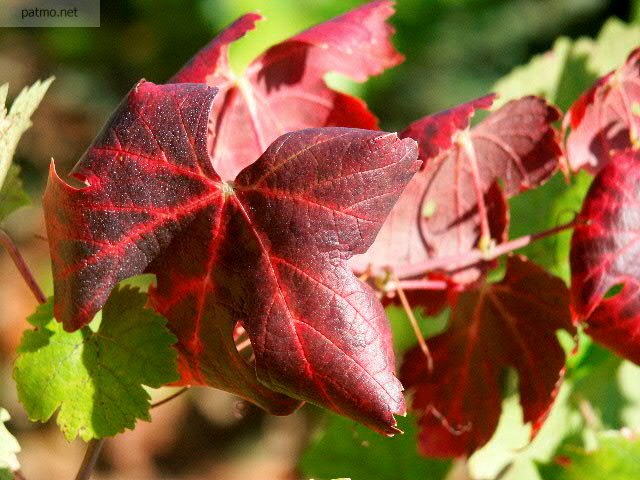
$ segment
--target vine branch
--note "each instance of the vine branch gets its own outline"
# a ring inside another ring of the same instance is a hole
[[[76,475],[75,480],[89,480],[100,454],[102,448],[106,439],[102,438],[103,439],[94,439],[89,442],[81,465],[77,474]],[[188,391],[190,387],[184,387],[166,398],[150,405],[151,410],[152,409],[160,406],[174,399]]]
[[[87,480],[90,478],[102,448],[106,439],[102,438],[103,439],[94,439],[89,442],[82,463],[74,480]]]
[[[166,403],[171,401],[187,392],[190,388],[191,387],[183,387],[183,388],[174,393],[166,398],[155,403],[151,404],[150,408],[153,409],[158,407]]]
[[[427,367],[430,374],[433,372],[433,359],[428,346],[422,333],[412,308],[402,288],[396,278],[396,290],[405,311],[409,319],[411,326],[418,341],[420,347],[427,361]]]
[[[46,297],[35,279],[35,278],[25,261],[24,258],[11,238],[4,230],[0,229],[0,244],[6,249],[23,278],[38,302],[42,304],[46,302]]]
[[[476,249],[470,250],[469,252],[457,255],[446,256],[430,259],[420,263],[401,265],[392,269],[394,273],[401,278],[420,276],[433,271],[440,270],[453,271],[463,269],[481,261],[491,261],[503,255],[524,247],[534,242],[559,233],[565,230],[573,228],[579,223],[575,219],[570,222],[561,225],[542,232],[524,236],[510,241],[499,244],[490,250]]]

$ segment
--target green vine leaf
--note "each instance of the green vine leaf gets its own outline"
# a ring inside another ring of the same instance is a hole
[[[61,324],[54,320],[52,299],[40,306],[28,320],[36,328],[25,332],[18,350],[19,356],[15,364],[14,374],[20,400],[32,421],[47,421],[58,410],[57,423],[67,439],[72,440],[78,435],[84,440],[107,437],[134,428],[136,419],[149,421],[150,397],[142,385],[156,388],[179,379],[176,360],[177,352],[171,347],[177,340],[165,327],[166,319],[146,307],[146,295],[132,287],[121,287],[112,293],[102,312],[102,317],[97,316],[91,324],[73,333],[64,332]]]
[[[546,480],[635,480],[640,478],[640,438],[623,435],[619,432],[605,432],[597,436],[597,448],[588,450],[571,442],[566,443],[560,447],[553,463],[546,465],[537,465],[541,476]]]
[[[574,41],[566,37],[561,37],[556,40],[551,50],[540,55],[535,56],[525,65],[517,67],[494,85],[492,90],[501,95],[493,107],[497,107],[512,99],[531,94],[542,96],[565,111],[575,99],[599,77],[606,74],[624,62],[627,56],[640,42],[640,26],[627,24],[614,17],[607,21],[595,39],[583,37]]]
[[[9,431],[4,424],[10,419],[10,415],[4,408],[0,408],[0,480],[9,479],[13,479],[13,471],[16,471],[20,469],[20,465],[17,456],[21,449],[16,439]]]
[[[24,88],[16,98],[8,112],[5,105],[8,92],[8,84],[0,85],[0,187],[2,186],[8,173],[15,150],[20,139],[23,134],[31,125],[31,117],[41,101],[50,85],[53,81],[53,77],[43,81],[36,81],[32,86]]]
[[[446,478],[451,467],[450,460],[429,459],[419,456],[416,450],[416,437],[417,431],[414,417],[397,417],[398,427],[404,431],[404,435],[397,435],[392,438],[383,437],[352,421],[336,415],[330,415],[326,427],[306,451],[301,461],[301,469],[304,474],[312,478],[336,478],[336,476],[344,475],[353,480],[424,480],[422,479],[439,480]],[[366,461],[366,459],[375,459],[375,461]]]
[[[30,196],[24,191],[22,182],[19,176],[20,168],[16,165],[11,165],[6,176],[4,183],[0,189],[0,222],[8,216],[14,211],[23,206],[27,206],[31,204]]]

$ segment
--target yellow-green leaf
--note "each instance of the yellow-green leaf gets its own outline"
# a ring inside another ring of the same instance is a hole
[[[14,371],[20,400],[32,421],[46,421],[58,410],[57,422],[66,438],[70,440],[78,436],[85,440],[112,436],[125,430],[134,428],[136,419],[149,420],[150,397],[142,385],[156,388],[179,379],[176,363],[177,352],[170,346],[177,340],[165,327],[166,319],[146,307],[146,295],[135,288],[123,287],[112,293],[102,312],[102,318],[75,332],[67,333],[53,317],[53,300],[39,307],[29,320],[36,329],[26,331],[18,350],[19,354]]]
[[[53,76],[45,81],[36,81],[32,86],[24,88],[16,98],[8,111],[6,107],[6,101],[8,90],[8,84],[4,84],[0,86],[0,187],[2,186],[7,175],[18,143],[22,135],[31,125],[31,117],[36,109],[53,80]]]

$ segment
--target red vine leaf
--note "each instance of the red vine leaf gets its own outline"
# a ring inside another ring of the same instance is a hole
[[[171,82],[205,83],[219,89],[219,97],[210,115],[210,129],[217,133],[209,138],[209,149],[214,167],[223,180],[232,180],[240,170],[255,160],[274,139],[287,132],[311,127],[340,126],[369,129],[377,129],[377,120],[360,99],[329,89],[322,78],[329,72],[337,72],[360,82],[401,62],[403,58],[393,47],[389,39],[394,29],[384,21],[393,13],[392,2],[380,1],[366,4],[343,15],[309,29],[267,50],[253,61],[242,76],[235,75],[228,66],[228,45],[241,37],[261,18],[258,14],[247,14],[231,25],[200,52],[173,78]]]
[[[508,257],[506,277],[499,283],[483,285],[480,289],[460,293],[452,309],[449,328],[446,332],[427,340],[434,362],[434,370],[429,372],[422,352],[418,347],[407,354],[401,369],[401,378],[405,387],[413,392],[412,408],[421,414],[420,423],[419,447],[424,456],[453,457],[469,455],[489,441],[497,426],[501,411],[502,397],[501,375],[509,368],[515,369],[519,376],[520,399],[523,409],[524,421],[533,423],[533,436],[543,423],[552,403],[563,375],[565,354],[556,337],[556,330],[563,329],[573,333],[569,304],[569,293],[562,280],[549,274],[523,257]]]
[[[622,356],[640,364],[640,218],[638,214],[640,207],[640,152],[626,151],[617,154],[597,175],[586,197],[573,234],[570,259],[572,275],[571,289],[573,314],[577,320],[586,322],[586,332],[596,340]],[[614,287],[622,287],[617,294],[607,297]]]
[[[508,103],[470,130],[468,121],[477,108],[489,108],[494,96],[490,95],[416,122],[400,135],[417,139],[424,166],[411,182],[388,219],[372,248],[363,256],[354,259],[353,265],[357,272],[369,266],[376,270],[388,266],[402,276],[402,265],[419,263],[430,258],[455,256],[493,241],[498,244],[506,239],[508,224],[508,207],[504,196],[511,197],[526,189],[538,187],[556,171],[561,153],[556,131],[551,124],[559,119],[559,111],[538,97],[526,97]],[[483,265],[477,265],[460,272],[452,271],[452,281],[464,284],[477,280],[483,269]]]
[[[353,257],[351,264],[355,271],[363,272],[370,267],[375,268],[416,263],[426,260],[428,256],[419,227],[424,207],[422,198],[429,184],[429,176],[424,173],[426,165],[450,151],[453,146],[455,135],[468,127],[470,119],[478,108],[490,108],[494,95],[489,95],[424,118],[414,123],[399,135],[403,138],[410,137],[418,140],[419,156],[423,163],[422,170],[413,177],[383,226],[374,243],[366,253]]]
[[[56,318],[70,331],[87,323],[104,303],[116,282],[144,271],[157,274],[157,288],[151,292],[151,302],[169,321],[169,326],[178,337],[184,383],[209,385],[234,392],[277,414],[289,413],[301,399],[335,410],[387,435],[396,432],[394,414],[404,413],[402,387],[394,375],[394,363],[388,321],[373,291],[353,275],[346,260],[368,248],[401,192],[419,166],[415,142],[382,132],[340,128],[308,129],[281,136],[231,183],[223,182],[211,166],[207,150],[207,124],[215,90],[203,85],[178,84],[161,86],[143,82],[136,86],[74,169],[76,177],[88,180],[88,187],[76,190],[60,180],[52,169],[44,204],[53,261]],[[234,333],[239,323],[248,334],[255,354],[255,365],[248,364],[235,348]]]
[[[640,146],[640,114],[637,110],[640,106],[640,49],[636,49],[629,56],[625,64],[615,71],[601,78],[571,106],[564,119],[563,126],[565,130],[570,126],[571,130],[566,141],[568,163],[572,170],[577,171],[583,168],[593,173],[601,169],[609,160],[613,152]]]

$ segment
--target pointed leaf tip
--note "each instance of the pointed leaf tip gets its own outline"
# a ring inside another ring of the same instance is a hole
[[[406,355],[401,370],[401,378],[406,388],[414,394],[412,407],[420,416],[419,448],[424,455],[442,458],[468,456],[488,442],[496,429],[502,408],[502,386],[500,380],[501,373],[508,368],[514,368],[518,372],[520,399],[523,409],[524,421],[532,424],[534,432],[542,425],[556,396],[564,372],[565,354],[556,337],[556,331],[562,329],[574,334],[569,307],[569,293],[563,281],[522,257],[508,257],[506,275],[502,281],[459,294],[452,308],[449,327],[444,333],[426,340],[433,358],[434,370],[430,372],[421,349],[417,347]]]
[[[323,78],[328,72],[338,72],[361,82],[401,62],[403,58],[389,41],[394,29],[385,20],[394,12],[390,2],[376,2],[364,5],[333,19],[310,28],[268,49],[251,63],[243,75],[233,74],[228,63],[228,47],[254,26],[255,18],[251,16],[242,17],[224,30],[170,80],[175,83],[189,82],[204,83],[220,88],[219,98],[211,114],[210,126],[219,135],[209,138],[209,149],[214,167],[223,180],[233,180],[242,169],[259,157],[274,140],[287,132],[308,128],[339,126],[377,130],[377,120],[360,99],[329,89]]]

